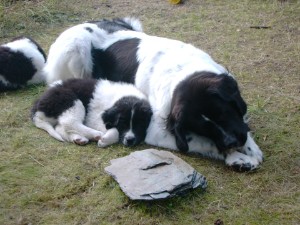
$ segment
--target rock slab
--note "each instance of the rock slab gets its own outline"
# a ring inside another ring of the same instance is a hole
[[[207,187],[207,179],[184,161],[170,152],[153,149],[145,149],[147,150],[136,151],[127,156],[111,160],[111,165],[105,168],[105,171],[115,179],[119,184],[123,192],[132,200],[151,200],[169,198],[179,194],[189,189],[200,187],[204,189]]]

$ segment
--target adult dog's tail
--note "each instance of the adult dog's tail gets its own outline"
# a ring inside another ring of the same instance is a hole
[[[132,17],[124,17],[126,18],[117,19],[113,19],[115,20],[122,24],[127,25],[129,29],[134,31],[143,32],[142,24],[139,19]]]
[[[100,28],[104,30],[109,33],[113,33],[122,30],[128,30],[140,32],[143,32],[142,24],[139,19],[132,17],[125,17],[123,18],[116,18],[109,20],[110,19],[105,19],[93,21],[88,21],[85,23],[91,23],[95,24]]]

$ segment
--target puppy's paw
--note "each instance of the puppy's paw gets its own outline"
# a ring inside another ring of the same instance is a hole
[[[85,145],[90,141],[88,139],[84,138],[75,138],[77,139],[73,139],[73,142],[78,145],[82,145],[80,146]]]
[[[99,141],[101,138],[101,136],[97,136],[92,139],[94,141]]]
[[[110,145],[109,143],[105,142],[105,140],[101,139],[99,139],[97,143],[98,147],[103,148],[104,148]]]

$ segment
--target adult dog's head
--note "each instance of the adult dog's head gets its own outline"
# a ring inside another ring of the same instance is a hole
[[[236,82],[233,78],[226,74],[218,74],[207,72],[197,72],[184,80],[178,84],[174,91],[171,106],[171,112],[168,118],[167,127],[175,136],[178,149],[185,152],[188,151],[188,142],[185,136],[190,132],[207,137],[214,141],[219,151],[223,152],[231,148],[243,146],[246,141],[249,129],[243,118],[247,110],[246,104],[242,98]]]
[[[114,127],[118,129],[120,142],[127,146],[133,146],[138,144],[144,141],[149,124],[151,119],[152,113],[151,106],[146,100],[142,99],[132,96],[127,96],[118,100],[112,107],[108,109],[101,115],[107,130]]]

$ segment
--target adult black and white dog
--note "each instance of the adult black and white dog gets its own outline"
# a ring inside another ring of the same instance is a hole
[[[99,78],[98,74],[100,74],[101,70],[94,61],[94,58],[99,58],[97,50],[102,48],[102,45],[106,39],[107,34],[120,30],[132,30],[142,32],[142,26],[138,19],[127,18],[108,20],[91,21],[71,27],[61,33],[55,41],[50,47],[47,62],[44,71],[47,77],[47,83],[50,84],[55,81],[60,80],[65,80],[69,78]]]
[[[42,71],[46,61],[46,56],[44,52],[37,42],[30,38],[26,37],[20,37],[15,39],[8,43],[4,44],[0,46],[0,92],[18,89],[28,84],[40,83],[45,81],[45,77]]]
[[[95,26],[88,32],[101,34],[95,40],[98,46],[87,50],[87,58],[93,62],[89,67],[91,74],[114,81],[120,81],[132,83],[147,96],[153,111],[153,116],[145,140],[148,144],[186,152],[195,152],[213,158],[225,160],[226,164],[240,171],[247,171],[256,169],[262,161],[263,154],[250,135],[248,126],[244,119],[247,109],[246,104],[240,94],[237,83],[231,74],[222,66],[216,63],[208,54],[193,46],[180,41],[148,35],[144,33],[126,29],[117,30],[113,32],[108,32],[101,27],[99,32],[94,30],[99,27]],[[76,54],[80,57],[78,52],[71,56],[57,52],[56,57],[71,63]],[[84,49],[83,45],[74,42],[75,37],[65,40],[65,45],[75,46],[79,49]],[[76,70],[78,75],[80,70],[74,65],[69,68]],[[60,67],[52,67],[52,71],[60,71]],[[86,62],[83,58],[81,63]],[[92,46],[96,46],[93,42]]]
[[[32,109],[32,119],[34,124],[39,128],[46,130],[50,135],[58,140],[63,141],[73,142],[80,145],[84,145],[90,140],[98,141],[98,147],[104,147],[119,141],[127,146],[133,146],[145,140],[146,133],[152,114],[150,105],[146,98],[134,85],[125,83],[116,83],[106,80],[84,79],[71,79],[61,82],[57,82],[44,93],[35,103]]]

